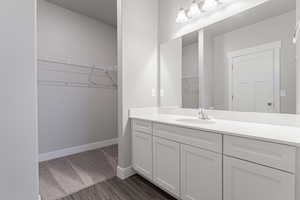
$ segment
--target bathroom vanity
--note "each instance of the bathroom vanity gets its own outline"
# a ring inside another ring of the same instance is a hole
[[[299,128],[293,127],[224,120],[211,120],[203,121],[194,116],[167,115],[163,114],[148,114],[136,113],[130,115],[132,123],[132,166],[136,172],[162,189],[179,199],[188,200],[263,200],[296,200],[296,180],[300,173],[297,163],[297,148],[300,144]]]
[[[130,109],[132,137],[132,166],[136,172],[175,197],[184,200],[300,200],[300,158],[299,154],[300,140],[300,117],[296,113],[296,46],[291,42],[296,22],[296,2],[292,0],[286,1],[268,1],[264,4],[228,18],[160,44],[159,89],[159,108],[155,111]],[[197,116],[197,110],[191,110],[199,107],[209,109],[212,120],[200,120]],[[174,108],[171,112],[161,112],[161,109]]]

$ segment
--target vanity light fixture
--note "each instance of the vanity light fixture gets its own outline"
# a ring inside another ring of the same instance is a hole
[[[201,10],[200,5],[196,0],[193,0],[193,1],[188,11],[187,15],[189,18],[193,18],[197,17],[201,14]]]
[[[223,0],[193,0],[192,3],[188,9],[180,8],[180,9],[177,14],[176,23],[184,23],[189,21],[189,19],[192,19],[200,16],[201,13],[206,11],[210,11],[212,10],[222,3]]]
[[[186,12],[184,8],[181,8],[178,13],[177,15],[176,22],[177,23],[184,23],[188,21],[188,18]]]
[[[220,0],[205,0],[202,8],[203,10],[207,11],[211,10],[215,8],[222,3],[221,2]]]

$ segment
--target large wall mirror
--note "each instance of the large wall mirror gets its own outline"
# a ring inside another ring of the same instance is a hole
[[[160,103],[162,107],[170,107],[195,108],[203,107],[209,109],[250,112],[288,113],[296,114],[296,47],[292,41],[296,22],[296,0],[271,0],[261,5],[195,32],[161,45],[160,81],[161,89]]]

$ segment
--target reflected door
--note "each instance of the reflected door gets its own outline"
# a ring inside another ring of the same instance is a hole
[[[275,57],[277,56],[274,49],[270,49],[262,50],[259,47],[256,52],[254,48],[253,51],[232,58],[231,62],[232,64],[232,97],[231,106],[232,110],[236,111],[255,112],[267,112],[271,113],[275,112],[279,112],[279,99],[277,98],[279,91],[279,86],[277,78],[279,75],[278,64]]]

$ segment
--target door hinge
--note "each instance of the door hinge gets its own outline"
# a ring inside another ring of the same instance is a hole
[[[234,95],[232,95],[232,100],[234,100]]]

